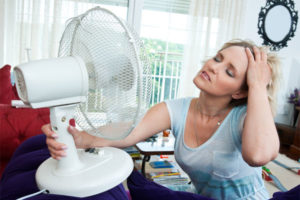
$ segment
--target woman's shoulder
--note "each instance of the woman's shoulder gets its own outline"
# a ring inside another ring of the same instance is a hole
[[[164,102],[166,103],[168,107],[175,109],[186,107],[189,107],[190,103],[193,98],[191,97],[186,97],[184,98],[179,98],[175,99],[167,100]]]
[[[167,103],[190,103],[190,101],[194,98],[192,97],[183,97],[181,98],[171,99],[164,101]]]
[[[166,100],[165,102],[170,113],[175,114],[175,115],[186,111],[189,108],[191,100],[194,98],[190,97],[186,97],[184,98],[179,98],[170,100]]]

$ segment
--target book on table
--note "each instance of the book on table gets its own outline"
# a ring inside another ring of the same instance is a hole
[[[178,170],[173,170],[175,171],[165,172],[153,172],[149,173],[150,178],[155,182],[162,185],[181,185],[188,184],[190,181],[188,177],[183,177]]]
[[[139,159],[141,158],[141,154],[140,153],[134,146],[130,146],[130,147],[123,148],[123,150],[127,152],[133,159]]]
[[[166,178],[164,179],[171,178],[177,178],[181,177],[181,175],[179,171],[177,170],[173,170],[175,171],[163,172],[150,172],[149,175],[151,179],[157,179]]]
[[[173,168],[174,166],[172,163],[166,160],[162,161],[156,161],[150,162],[150,166],[153,168]]]

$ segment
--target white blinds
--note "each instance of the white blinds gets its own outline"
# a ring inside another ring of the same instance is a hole
[[[176,13],[184,14],[188,14],[191,1],[192,0],[144,0],[144,9],[162,11]]]

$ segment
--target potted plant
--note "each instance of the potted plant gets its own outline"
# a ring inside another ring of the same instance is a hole
[[[294,105],[294,116],[293,125],[296,125],[298,114],[299,116],[300,106],[300,91],[297,87],[296,89],[295,87],[294,92],[292,92],[288,98],[288,102]]]

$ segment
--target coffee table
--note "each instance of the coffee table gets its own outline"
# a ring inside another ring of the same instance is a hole
[[[145,163],[150,160],[152,154],[153,155],[173,155],[174,153],[174,145],[175,139],[173,135],[171,134],[167,137],[163,137],[162,133],[158,133],[156,138],[152,139],[152,138],[147,140],[147,141],[140,142],[135,145],[137,149],[143,156],[142,165],[141,170],[143,175],[145,176]]]

